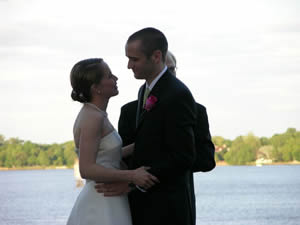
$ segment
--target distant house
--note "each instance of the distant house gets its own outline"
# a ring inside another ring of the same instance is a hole
[[[263,165],[264,164],[271,164],[272,163],[272,159],[258,158],[256,161],[256,165],[259,166]]]
[[[215,152],[220,152],[224,150],[230,151],[229,150],[231,149],[225,145],[227,144],[222,144],[224,145],[220,146],[215,145]]]

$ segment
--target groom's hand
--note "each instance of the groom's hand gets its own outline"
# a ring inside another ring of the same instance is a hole
[[[96,182],[95,188],[98,193],[103,193],[105,197],[114,196],[118,196],[126,194],[130,192],[131,191],[131,187],[130,189],[128,182],[120,182],[108,183],[104,183]]]

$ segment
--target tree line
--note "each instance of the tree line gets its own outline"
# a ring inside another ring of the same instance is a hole
[[[286,132],[281,134],[274,134],[271,138],[263,137],[257,137],[251,133],[245,136],[240,136],[232,140],[226,139],[220,136],[214,136],[212,139],[216,149],[215,157],[217,162],[220,161],[224,161],[231,165],[244,165],[254,163],[257,159],[261,158],[269,160],[273,162],[279,162],[300,161],[300,132],[293,128],[288,128]],[[77,158],[73,141],[69,141],[61,144],[39,144],[29,141],[25,141],[15,138],[5,139],[3,135],[0,135],[0,167],[14,168],[17,167],[28,167],[39,166],[43,167],[54,166],[65,166],[72,167],[76,158]]]
[[[43,167],[56,166],[65,166],[72,167],[77,156],[74,150],[74,142],[70,141],[60,144],[37,144],[30,141],[24,141],[17,138],[12,138],[5,140],[3,135],[0,135],[0,167],[14,168],[15,167],[30,167],[39,166]]]
[[[268,160],[274,162],[281,162],[300,161],[300,132],[293,128],[288,128],[285,133],[279,134],[274,134],[271,138],[263,137],[257,137],[250,133],[245,136],[240,136],[236,138],[232,141],[219,136],[216,136],[212,138],[216,148],[216,153],[215,155],[216,161],[224,161],[231,165],[244,165],[254,163],[258,159],[263,159]]]

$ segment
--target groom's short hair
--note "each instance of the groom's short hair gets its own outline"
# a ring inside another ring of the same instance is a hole
[[[140,40],[142,44],[142,48],[141,50],[149,59],[155,50],[160,50],[162,54],[162,58],[164,63],[165,61],[166,55],[168,48],[168,44],[167,40],[165,36],[162,32],[157,29],[150,27],[149,27],[138,31],[134,33],[128,38],[127,43],[138,40]]]

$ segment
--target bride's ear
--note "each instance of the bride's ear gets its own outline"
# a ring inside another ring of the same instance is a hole
[[[96,84],[92,84],[91,89],[91,93],[94,93],[101,94],[101,92],[97,86]]]

